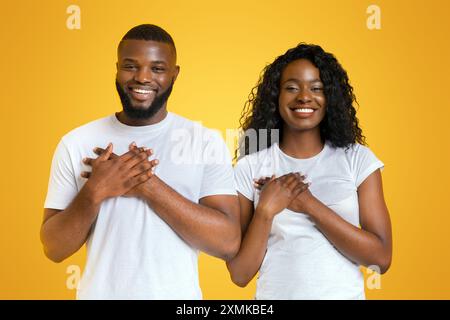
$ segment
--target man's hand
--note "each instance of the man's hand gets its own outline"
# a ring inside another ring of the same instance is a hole
[[[95,159],[85,158],[83,162],[88,165],[93,166],[93,162],[105,157],[108,156],[107,160],[112,161],[127,162],[133,159],[137,159],[138,162],[128,163],[134,167],[127,166],[123,166],[124,171],[129,170],[129,174],[132,175],[132,187],[119,196],[134,197],[140,197],[146,182],[154,175],[154,169],[158,162],[157,158],[150,161],[147,158],[152,155],[152,150],[145,148],[138,148],[134,142],[129,147],[129,151],[121,156],[115,155],[112,151],[108,153],[108,147],[106,150],[98,147],[93,150],[99,157]],[[92,172],[82,172],[80,176],[91,180],[94,173],[94,166]]]

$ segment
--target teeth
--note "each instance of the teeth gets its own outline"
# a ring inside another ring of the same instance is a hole
[[[132,90],[137,93],[143,94],[147,94],[151,92],[151,90],[147,90],[134,88]]]
[[[306,113],[310,113],[314,112],[314,110],[310,108],[298,108],[300,109],[296,109],[293,111],[298,112]]]

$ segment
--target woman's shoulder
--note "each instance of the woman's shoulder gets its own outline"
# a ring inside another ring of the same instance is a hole
[[[255,166],[264,162],[268,159],[272,158],[273,156],[273,149],[277,146],[273,145],[269,147],[256,152],[251,153],[244,156],[239,157],[237,161],[236,166],[248,165]]]
[[[343,147],[334,147],[330,144],[328,144],[328,146],[332,153],[336,154],[338,156],[342,156],[350,160],[356,158],[363,157],[367,155],[374,154],[368,146],[357,143],[353,143]]]

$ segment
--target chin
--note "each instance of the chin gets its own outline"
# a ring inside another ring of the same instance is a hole
[[[297,131],[301,131],[310,130],[315,128],[319,126],[319,123],[314,123],[316,122],[311,123],[310,121],[304,121],[292,120],[285,123],[291,128],[291,129]]]
[[[151,104],[147,105],[144,105],[134,104],[130,107],[134,110],[140,110],[138,111],[147,110],[150,108]]]

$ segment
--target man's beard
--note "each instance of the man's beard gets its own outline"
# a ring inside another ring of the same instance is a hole
[[[163,106],[167,101],[172,91],[173,86],[174,82],[173,79],[170,86],[160,95],[155,97],[150,106],[142,109],[133,107],[130,97],[126,93],[119,84],[116,79],[116,88],[120,98],[123,108],[123,110],[128,117],[134,119],[148,119],[154,116]]]

